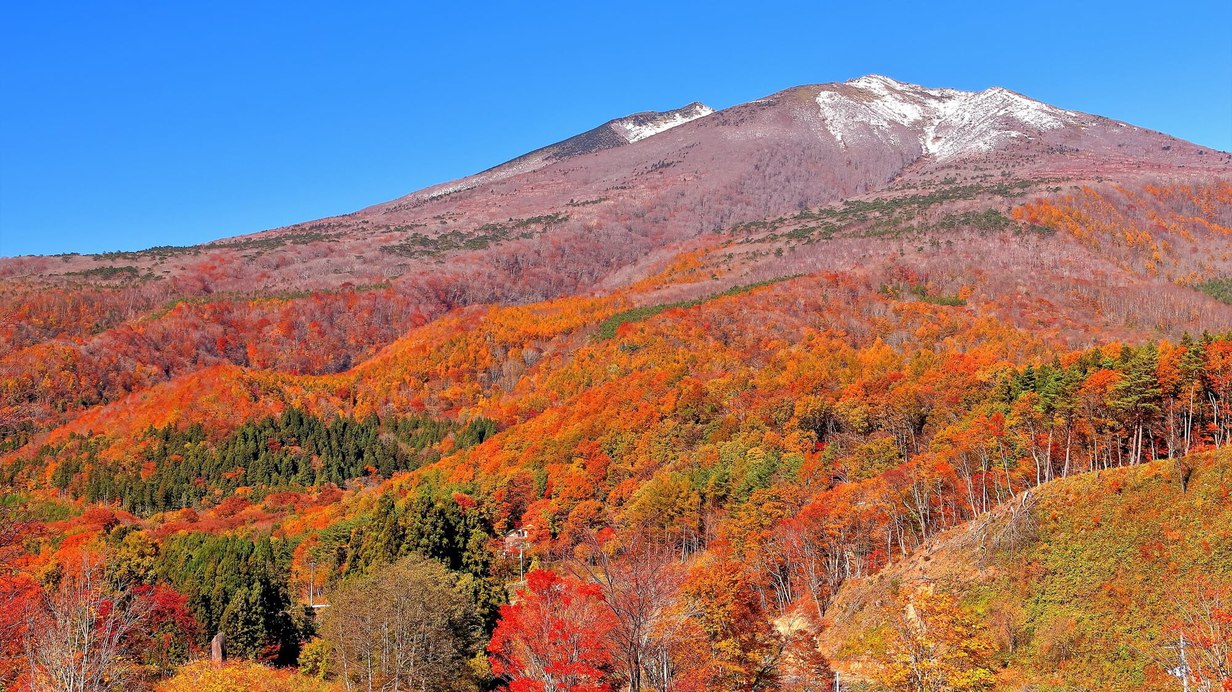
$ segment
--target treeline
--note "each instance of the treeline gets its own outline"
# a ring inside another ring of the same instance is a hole
[[[1006,393],[1011,415],[1017,424],[1021,449],[1037,465],[1037,483],[1078,470],[1090,470],[1137,463],[1154,458],[1183,456],[1198,448],[1225,446],[1232,438],[1232,335],[1205,334],[1197,339],[1186,334],[1178,345],[1150,343],[1135,347],[1123,346],[1116,350],[1096,349],[1081,354],[1072,362],[1064,365],[1059,359],[1036,367],[1027,366],[1012,379]]]
[[[478,444],[496,432],[496,423],[481,417],[466,423],[416,416],[378,418],[375,414],[362,419],[338,416],[328,422],[294,407],[280,416],[247,423],[218,444],[212,444],[203,426],[151,428],[145,433],[137,462],[101,460],[94,439],[82,440],[75,454],[64,459],[61,449],[47,447],[32,461],[36,465],[47,459],[58,459],[51,484],[91,502],[118,503],[126,510],[144,516],[163,511],[195,507],[229,496],[242,487],[253,489],[248,497],[258,500],[270,492],[301,489],[324,484],[344,485],[350,479],[373,475],[387,477],[396,472],[411,470],[440,458],[439,443],[452,436],[455,449]],[[20,471],[16,464],[9,474]]]

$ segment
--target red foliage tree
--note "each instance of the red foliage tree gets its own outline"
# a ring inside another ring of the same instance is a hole
[[[598,585],[560,576],[550,571],[534,570],[527,575],[527,587],[519,591],[515,603],[501,607],[501,616],[488,649],[493,672],[507,679],[510,692],[606,692],[611,689],[604,677],[614,658],[606,637],[616,624],[615,618],[605,602]]]

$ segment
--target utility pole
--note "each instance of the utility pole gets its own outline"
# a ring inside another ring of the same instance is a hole
[[[528,530],[534,527],[527,526],[512,530],[505,534],[504,545],[501,556],[508,557],[512,551],[514,542],[517,546],[519,569],[519,582],[525,581],[525,546],[528,539]]]
[[[309,564],[310,566],[310,575],[308,595],[309,604],[310,608],[314,607],[314,595],[315,581],[314,577],[316,560],[311,560]]]
[[[1181,631],[1178,643],[1165,648],[1177,650],[1179,655],[1179,665],[1165,669],[1168,674],[1181,680],[1183,692],[1190,692],[1191,688],[1190,681],[1190,669],[1186,652],[1186,639],[1183,631]]]
[[[1189,675],[1189,668],[1186,656],[1184,631],[1181,632],[1179,645],[1181,666],[1180,671],[1182,679],[1184,692],[1190,692]]]

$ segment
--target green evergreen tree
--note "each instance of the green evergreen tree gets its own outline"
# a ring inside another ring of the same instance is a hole
[[[222,613],[220,625],[227,641],[228,655],[233,657],[256,658],[261,655],[270,642],[262,600],[262,591],[259,585],[254,584],[251,588],[242,588],[236,592]]]

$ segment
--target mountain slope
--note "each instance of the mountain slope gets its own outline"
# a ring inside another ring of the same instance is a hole
[[[1232,325],[1232,308],[1193,288],[1232,275],[1232,178],[1228,156],[1119,123],[1046,106],[1001,89],[973,92],[918,87],[874,76],[839,84],[798,87],[715,113],[696,103],[676,111],[631,115],[488,172],[495,177],[433,188],[344,216],[199,246],[91,256],[0,259],[0,302],[13,318],[0,331],[0,428],[10,444],[69,420],[77,412],[176,377],[222,363],[295,374],[329,374],[355,367],[412,328],[469,305],[530,303],[569,295],[617,293],[644,306],[687,300],[778,277],[866,269],[885,286],[901,285],[901,276],[921,277],[942,293],[966,293],[978,312],[1082,346],[1107,338],[1155,338]]]
[[[966,634],[982,638],[992,647],[982,664],[998,675],[1000,689],[1044,688],[1122,690],[1181,689],[1179,636],[1188,628],[1203,628],[1202,606],[1223,608],[1224,618],[1232,613],[1232,456],[1227,449],[1174,461],[1160,461],[1138,467],[1113,469],[1048,483],[978,519],[940,535],[905,558],[871,577],[848,581],[825,613],[829,626],[821,636],[822,648],[847,679],[884,678],[900,661],[894,659],[903,642],[897,628],[913,628],[912,609],[941,595],[954,599],[980,623]],[[1196,688],[1205,666],[1206,682],[1218,684],[1203,658],[1202,637],[1189,630],[1190,685]],[[937,621],[928,637],[941,641],[945,625]],[[1226,636],[1232,629],[1216,620],[1212,624]]]

